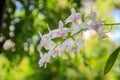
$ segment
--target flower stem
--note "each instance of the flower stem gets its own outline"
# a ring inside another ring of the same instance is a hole
[[[111,24],[102,24],[105,25],[120,25],[120,23],[113,23]]]

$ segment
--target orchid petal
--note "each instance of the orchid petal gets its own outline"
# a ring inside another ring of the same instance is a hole
[[[71,14],[75,14],[76,12],[74,8],[71,9]]]
[[[63,23],[60,19],[59,24],[59,29],[62,30],[63,30]]]

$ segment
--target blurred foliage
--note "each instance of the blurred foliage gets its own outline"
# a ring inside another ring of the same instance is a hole
[[[38,64],[39,58],[40,60],[39,54],[37,50],[37,45],[39,45],[40,38],[38,34],[38,31],[40,31],[44,34],[48,32],[46,25],[49,24],[50,28],[54,29],[58,27],[58,21],[61,20],[65,20],[70,14],[70,10],[73,6],[77,11],[82,11],[82,1],[86,2],[89,1],[94,1],[95,5],[94,6],[94,11],[97,11],[98,15],[98,18],[102,20],[106,20],[107,22],[108,23],[113,21],[113,18],[109,12],[109,10],[113,9],[115,7],[114,2],[114,0],[61,0],[6,0],[6,3],[5,12],[3,16],[3,27],[2,34],[6,40],[10,39],[15,43],[15,47],[11,49],[7,50],[2,49],[2,51],[0,55],[0,80],[119,80],[120,78],[120,71],[119,66],[120,62],[118,61],[112,70],[108,75],[104,76],[103,75],[103,69],[106,61],[109,55],[116,47],[114,43],[111,40],[107,39],[102,40],[98,40],[96,35],[89,38],[85,40],[85,45],[82,49],[80,54],[66,53],[63,54],[61,58],[59,57],[58,56],[55,60],[54,58],[51,63],[47,65],[47,69],[41,68],[39,68]],[[16,30],[12,31],[10,31],[10,26],[14,26]],[[10,32],[14,33],[11,37]]]

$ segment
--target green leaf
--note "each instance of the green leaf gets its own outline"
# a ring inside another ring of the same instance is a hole
[[[104,75],[105,75],[110,71],[114,64],[118,56],[120,49],[120,47],[119,47],[114,51],[113,52],[108,59],[105,65],[104,71]]]

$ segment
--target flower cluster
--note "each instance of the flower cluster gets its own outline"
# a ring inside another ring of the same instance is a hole
[[[88,15],[88,16],[84,18],[84,21],[80,20],[82,19],[82,14],[80,13],[76,13],[75,9],[73,7],[71,10],[71,15],[65,20],[65,24],[72,23],[72,26],[69,28],[65,28],[62,21],[59,21],[59,24],[57,29],[51,30],[50,29],[48,25],[48,28],[49,32],[50,33],[42,35],[39,31],[40,38],[41,36],[40,44],[38,48],[40,55],[39,66],[41,67],[44,66],[45,68],[48,62],[49,64],[51,57],[61,56],[62,54],[62,52],[79,53],[81,48],[83,47],[84,43],[84,41],[82,37],[83,36],[83,32],[88,30],[92,30],[91,29],[96,31],[99,36],[99,39],[105,38],[107,36],[103,33],[104,29],[103,21],[101,21],[97,20],[96,16],[96,12],[92,12],[92,10]],[[49,52],[43,54],[41,50],[42,46],[43,47]],[[63,40],[59,42],[54,42],[56,41],[52,40],[56,38],[60,38]]]

